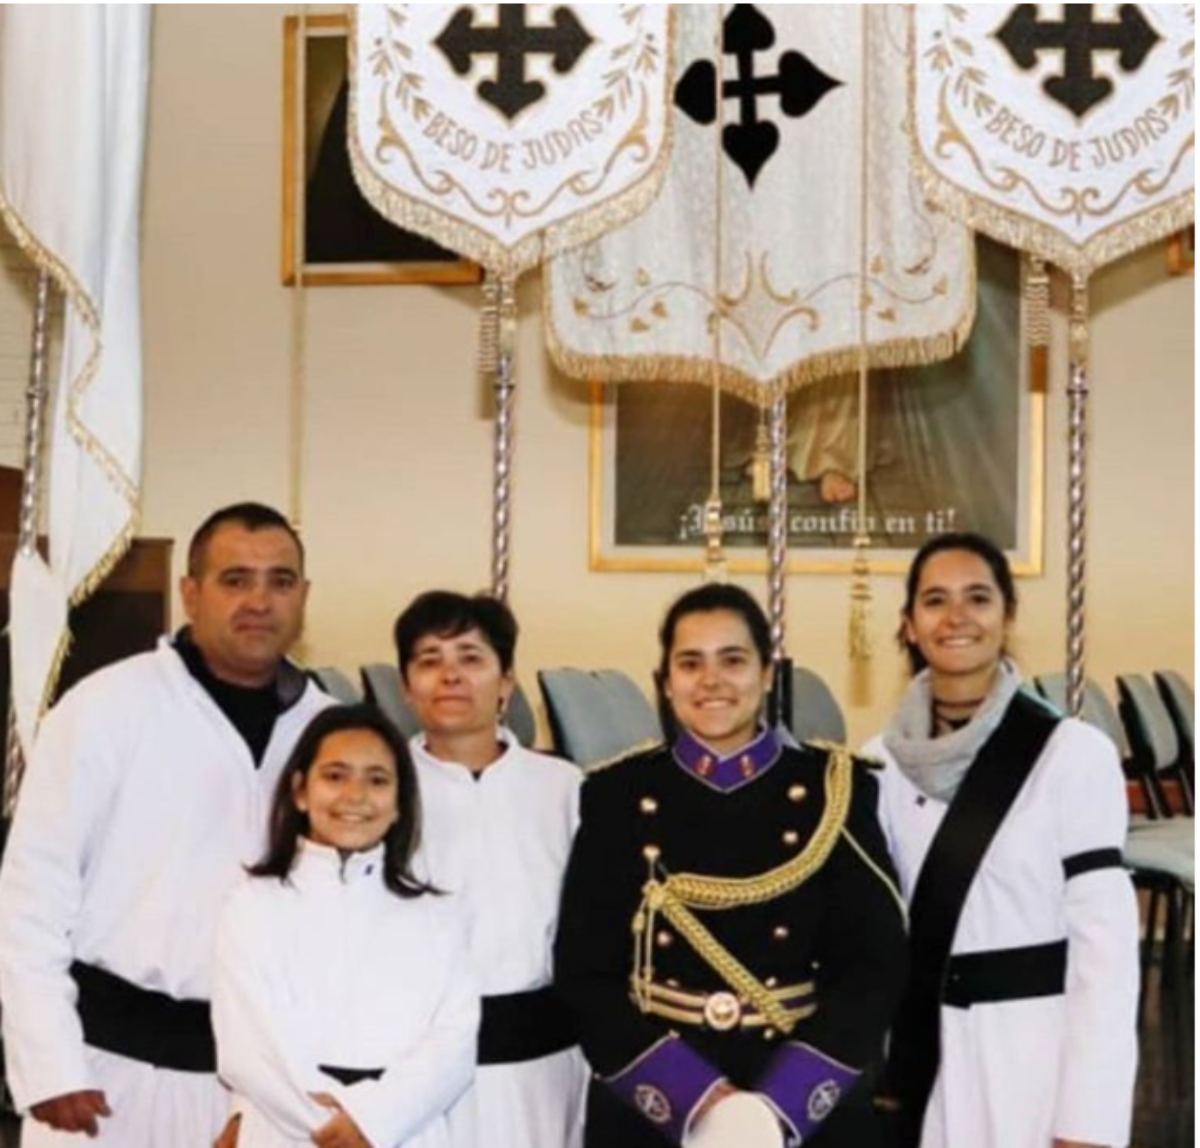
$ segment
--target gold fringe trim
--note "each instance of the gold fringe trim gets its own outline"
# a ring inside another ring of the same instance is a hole
[[[665,746],[664,740],[657,738],[648,738],[637,743],[633,746],[610,757],[582,767],[585,775],[601,771],[620,763],[627,759]]]
[[[550,303],[553,262],[547,263],[544,273],[543,319],[547,348],[556,367],[569,376],[600,382],[662,382],[712,385],[713,367],[711,358],[687,355],[656,355],[590,354],[574,350],[565,343],[555,323]],[[851,374],[858,369],[861,353],[858,342],[813,355],[767,379],[759,379],[730,364],[720,364],[720,388],[760,408],[770,406],[772,387],[781,386],[790,392],[837,375]],[[976,310],[975,265],[972,256],[971,287],[966,308],[952,328],[929,336],[886,340],[868,346],[868,365],[871,370],[919,367],[951,358],[964,348],[974,323]]]
[[[79,447],[92,458],[128,505],[129,516],[125,525],[102,556],[69,594],[68,605],[73,608],[85,601],[108,576],[130,547],[141,518],[136,485],[84,423],[78,409],[81,399],[97,373],[103,349],[99,318],[95,304],[66,263],[34,234],[0,187],[0,216],[18,244],[39,270],[47,272],[70,303],[77,308],[93,340],[91,352],[77,376],[70,384],[65,398],[67,402],[67,427]],[[69,628],[63,628],[39,702],[38,719],[48,710],[72,642]]]
[[[348,148],[355,182],[365,199],[389,222],[420,234],[498,274],[514,278],[552,256],[604,234],[634,219],[652,203],[663,187],[673,147],[673,121],[670,97],[676,30],[675,11],[668,12],[663,72],[663,101],[666,111],[663,135],[657,156],[634,184],[556,224],[547,224],[510,246],[503,243],[481,227],[461,219],[448,210],[415,199],[389,185],[374,170],[360,148],[358,129],[357,38],[359,14],[356,6],[351,8],[348,38],[350,96],[348,116]]]

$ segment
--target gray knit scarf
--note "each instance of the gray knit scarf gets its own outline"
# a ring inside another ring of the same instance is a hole
[[[999,724],[1021,682],[1021,676],[1014,663],[1002,658],[991,690],[969,722],[962,728],[935,738],[931,736],[932,714],[931,677],[928,669],[922,671],[911,682],[892,721],[883,734],[883,742],[901,770],[918,789],[928,796],[947,803],[952,800],[963,778],[981,748]]]

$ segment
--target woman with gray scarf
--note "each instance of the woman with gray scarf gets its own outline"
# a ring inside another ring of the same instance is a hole
[[[1003,551],[978,534],[951,534],[933,538],[918,551],[908,575],[900,635],[915,676],[891,724],[864,751],[884,761],[879,811],[910,913],[910,983],[891,1035],[888,1066],[878,1104],[889,1116],[898,1148],[1117,1148],[1128,1143],[1136,1062],[1137,914],[1132,886],[1121,862],[1128,810],[1116,748],[1090,725],[1062,716],[1026,691],[1005,647],[1017,607],[1013,578]]]

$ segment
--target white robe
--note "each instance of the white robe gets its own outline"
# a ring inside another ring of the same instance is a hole
[[[0,874],[0,992],[8,1079],[19,1109],[70,1091],[103,1089],[114,1115],[100,1120],[100,1139],[56,1131],[27,1117],[22,1131],[24,1148],[82,1143],[133,1148],[206,1143],[223,1125],[229,1102],[215,1075],[162,1069],[85,1046],[69,967],[74,959],[99,966],[142,987],[180,998],[209,998],[212,944],[220,908],[246,862],[257,860],[264,846],[268,810],[278,774],[304,725],[331,700],[309,683],[299,701],[279,717],[259,769],[244,741],[164,637],[156,651],[128,658],[83,680],[45,717],[25,779]]]
[[[411,740],[421,794],[423,823],[416,870],[462,902],[469,933],[470,957],[482,994],[499,995],[537,989],[552,983],[552,952],[562,880],[578,820],[579,769],[568,762],[523,748],[508,730],[498,731],[508,749],[476,779],[465,766],[432,758],[421,734]],[[579,1047],[530,1061],[478,1067],[474,1086],[449,1113],[454,1148],[577,1148],[581,1144],[588,1070]]]
[[[471,1081],[480,1008],[467,959],[462,925],[452,898],[430,894],[405,899],[386,889],[381,874],[383,846],[342,859],[337,850],[303,841],[288,879],[250,878],[231,896],[218,928],[213,1006],[220,1076],[233,1088],[242,1119],[237,1148],[286,1148],[312,1144],[311,1135],[334,1115],[309,1095],[326,1091],[335,1097],[375,1148],[449,1148],[444,1111]],[[352,1069],[384,1069],[383,1077],[345,1086],[318,1070],[319,1064]]]
[[[1064,995],[941,1009],[941,1065],[926,1112],[920,1148],[1049,1148],[1055,1137],[1108,1146],[1128,1144],[1136,1060],[1136,1006],[1138,990],[1138,921],[1131,880],[1121,867],[1097,869],[1066,879],[1062,862],[1073,855],[1124,846],[1127,821],[1126,789],[1114,745],[1099,730],[1074,719],[1060,722],[991,844],[967,896],[952,945],[952,954],[1017,947],[1068,939],[1066,989]],[[880,815],[906,900],[911,898],[924,858],[948,806],[921,794],[894,763],[880,737],[862,751],[886,762],[881,784]]]

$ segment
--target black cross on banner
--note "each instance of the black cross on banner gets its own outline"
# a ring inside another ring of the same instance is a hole
[[[1062,4],[1063,18],[1057,22],[1039,20],[1037,4],[1016,5],[995,34],[1019,69],[1028,71],[1036,65],[1039,52],[1057,50],[1063,53],[1063,74],[1047,78],[1042,86],[1046,94],[1080,118],[1113,91],[1113,81],[1093,73],[1093,54],[1099,51],[1115,51],[1121,71],[1136,73],[1160,37],[1136,5],[1119,5],[1116,21],[1095,21],[1092,4]]]
[[[545,84],[525,77],[526,56],[537,54],[551,56],[554,71],[561,75],[569,74],[594,39],[569,7],[556,7],[552,14],[552,24],[544,26],[526,24],[526,4],[500,3],[498,7],[498,22],[492,26],[474,24],[475,9],[469,6],[458,9],[434,42],[457,75],[466,76],[471,70],[474,56],[491,55],[496,57],[495,80],[482,80],[475,89],[481,99],[497,109],[511,122],[526,108],[542,99],[546,92]]]
[[[737,100],[739,120],[723,127],[722,146],[726,155],[741,169],[752,188],[761,170],[779,147],[780,132],[775,123],[760,117],[759,97],[777,95],[783,115],[798,119],[811,111],[829,91],[843,83],[827,75],[799,51],[784,51],[779,57],[777,75],[756,76],[754,53],[772,48],[777,40],[774,26],[755,5],[735,4],[724,20],[722,30],[722,54],[735,57],[736,75],[723,78],[720,98]],[[677,106],[698,124],[709,125],[717,116],[717,69],[711,60],[697,60],[684,72],[675,89],[674,100]]]

